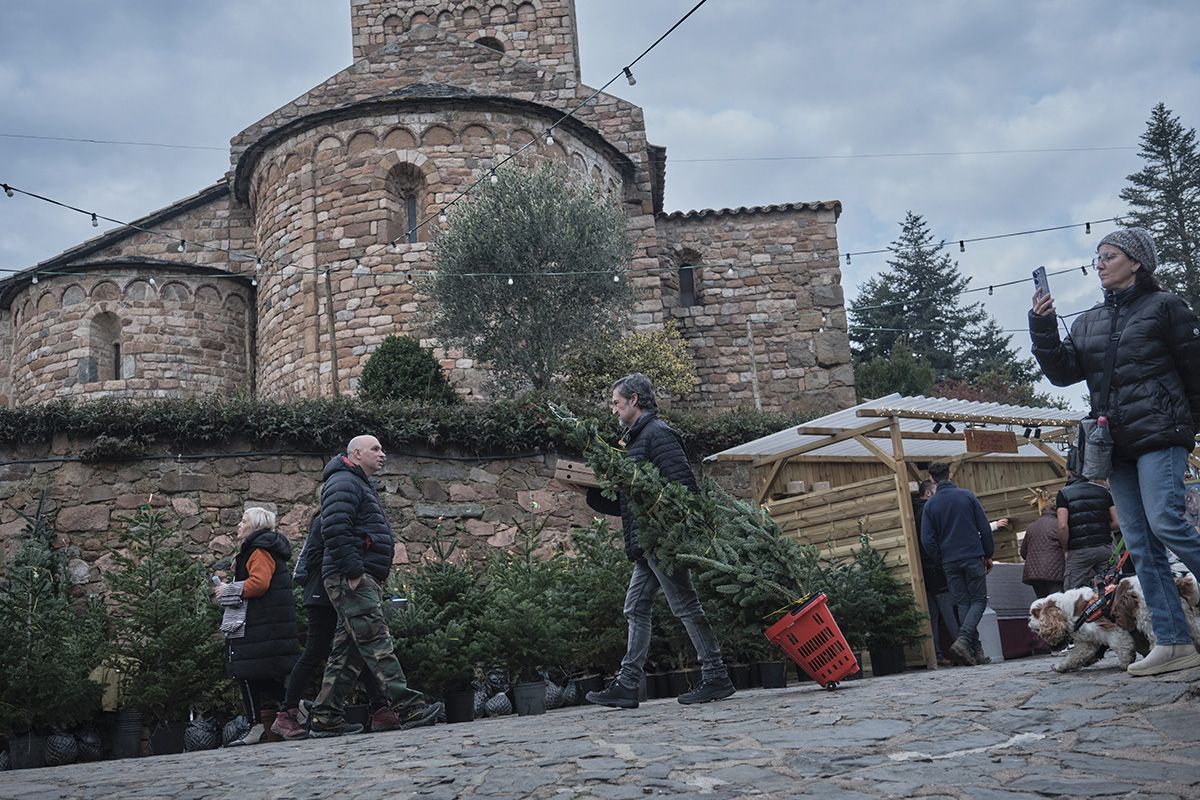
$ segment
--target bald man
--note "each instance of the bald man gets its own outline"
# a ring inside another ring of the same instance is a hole
[[[373,730],[406,729],[435,724],[441,703],[427,703],[423,695],[409,687],[396,656],[382,607],[382,596],[394,555],[394,540],[385,510],[371,480],[386,464],[386,453],[377,438],[364,434],[351,439],[345,454],[334,457],[324,469],[320,516],[325,545],[321,574],[327,594],[339,618],[320,692],[309,716],[309,735],[315,739],[362,731],[362,726],[345,722],[344,706],[361,670],[369,669],[385,689],[393,713],[372,715]]]

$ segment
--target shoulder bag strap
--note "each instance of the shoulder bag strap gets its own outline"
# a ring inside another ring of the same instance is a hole
[[[1122,319],[1121,308],[1114,303],[1112,324],[1110,332],[1102,382],[1098,394],[1101,406],[1098,410],[1098,415],[1107,415],[1109,406],[1111,387],[1111,382],[1114,370],[1117,346],[1125,323],[1128,318],[1128,313]]]

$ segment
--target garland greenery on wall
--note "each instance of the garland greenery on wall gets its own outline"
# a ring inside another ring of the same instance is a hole
[[[57,434],[99,441],[85,456],[97,460],[131,457],[241,441],[269,448],[297,447],[316,452],[336,452],[354,435],[370,431],[389,448],[433,448],[477,455],[512,455],[544,450],[558,443],[547,418],[548,400],[557,398],[533,392],[517,399],[475,404],[439,405],[406,402],[371,404],[352,398],[269,402],[241,396],[225,399],[184,399],[141,402],[108,399],[85,401],[60,400],[18,408],[0,408],[0,448],[47,443]],[[681,434],[694,460],[801,422],[806,418],[744,411],[718,413],[670,412],[663,414]],[[573,413],[615,437],[617,425],[606,409],[578,400],[567,402]]]

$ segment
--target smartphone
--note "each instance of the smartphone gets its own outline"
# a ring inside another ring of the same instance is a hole
[[[222,585],[223,582],[219,576],[214,574],[210,576],[210,580],[214,588],[218,586]]]
[[[1045,266],[1038,266],[1032,273],[1035,289],[1035,294],[1049,295],[1048,279]]]

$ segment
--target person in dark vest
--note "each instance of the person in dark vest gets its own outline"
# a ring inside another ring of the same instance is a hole
[[[234,582],[215,587],[218,600],[227,610],[221,629],[226,636],[226,673],[240,683],[247,720],[253,724],[248,734],[230,745],[248,745],[278,738],[269,733],[284,694],[284,680],[291,670],[299,650],[291,575],[287,565],[292,553],[288,540],[274,529],[276,518],[274,512],[257,507],[246,509],[237,529],[239,549],[234,561]]]
[[[587,692],[586,699],[589,703],[618,708],[638,708],[640,687],[651,639],[651,613],[655,595],[661,588],[672,612],[684,625],[701,665],[701,682],[696,688],[679,696],[678,703],[693,704],[722,700],[734,694],[735,690],[721,656],[720,646],[699,599],[687,568],[671,572],[659,565],[652,555],[644,552],[638,542],[634,512],[625,493],[620,494],[617,501],[607,500],[594,488],[587,491],[587,503],[597,512],[622,517],[626,553],[634,565],[624,605],[628,626],[627,650],[617,676],[605,690]],[[636,462],[648,462],[658,469],[665,480],[681,483],[693,492],[697,491],[697,484],[679,434],[660,419],[652,383],[643,373],[633,373],[615,382],[612,387],[612,410],[625,430],[622,440],[629,458]]]
[[[1099,484],[1089,481],[1072,471],[1068,483],[1056,495],[1057,519],[1057,537],[1066,556],[1063,588],[1068,590],[1090,585],[1093,577],[1107,567],[1113,551],[1113,531],[1119,528],[1117,513],[1109,490]]]

